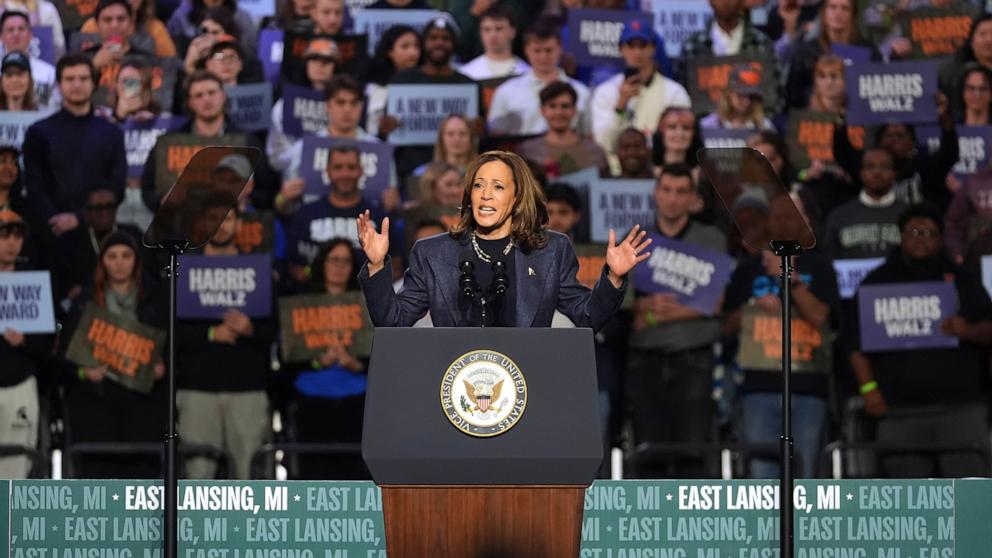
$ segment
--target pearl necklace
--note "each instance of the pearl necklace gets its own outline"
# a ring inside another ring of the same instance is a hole
[[[492,263],[492,257],[482,250],[477,241],[477,235],[473,232],[472,234],[471,243],[476,254],[480,260],[486,263]],[[513,243],[511,239],[501,253],[505,256],[509,254],[513,247]]]

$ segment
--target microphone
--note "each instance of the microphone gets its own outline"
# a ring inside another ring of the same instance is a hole
[[[478,291],[474,271],[474,265],[470,260],[464,259],[459,265],[460,274],[459,279],[459,288],[463,296],[470,299],[474,299]]]
[[[496,260],[492,263],[493,273],[493,281],[492,286],[493,292],[497,295],[503,295],[509,287],[509,279],[507,269],[507,265],[502,260]]]

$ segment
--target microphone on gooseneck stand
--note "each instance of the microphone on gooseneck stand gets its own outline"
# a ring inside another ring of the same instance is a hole
[[[493,275],[492,290],[494,294],[498,296],[504,294],[508,288],[509,282],[509,278],[506,263],[501,260],[495,260],[492,265],[493,271]]]
[[[474,300],[478,290],[475,277],[474,269],[474,265],[469,259],[463,259],[459,265],[460,274],[459,279],[459,289],[462,295],[471,300]]]

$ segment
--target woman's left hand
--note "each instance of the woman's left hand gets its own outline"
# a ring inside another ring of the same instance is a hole
[[[644,250],[651,244],[652,238],[645,239],[647,232],[640,229],[640,225],[635,225],[620,244],[616,244],[616,232],[610,228],[608,246],[606,256],[606,262],[609,269],[610,281],[618,288],[622,282],[622,278],[639,263],[649,258],[651,253]]]

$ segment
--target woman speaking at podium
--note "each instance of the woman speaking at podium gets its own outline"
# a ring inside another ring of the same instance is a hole
[[[358,274],[370,316],[375,326],[410,327],[429,310],[435,327],[501,326],[506,327],[549,327],[556,309],[571,319],[577,327],[601,328],[620,306],[626,287],[626,275],[640,262],[648,258],[646,233],[635,226],[619,245],[611,228],[604,269],[592,291],[577,281],[578,262],[568,237],[547,229],[548,215],[544,194],[523,159],[516,154],[494,150],[480,155],[466,173],[460,219],[450,232],[420,240],[413,246],[401,293],[395,295],[389,271],[388,250],[389,218],[385,218],[378,232],[367,211],[357,218],[360,242],[368,261]]]

